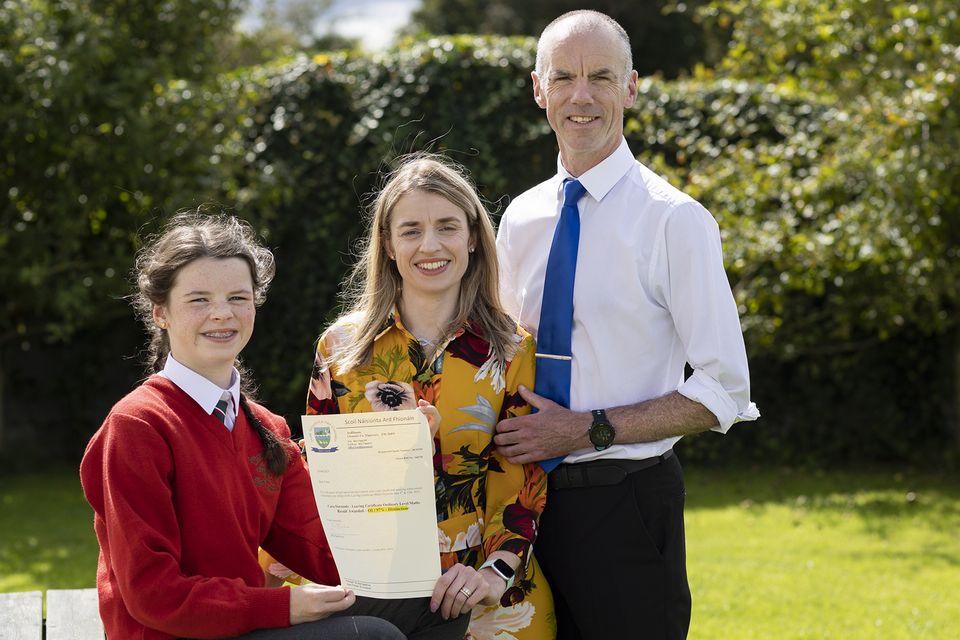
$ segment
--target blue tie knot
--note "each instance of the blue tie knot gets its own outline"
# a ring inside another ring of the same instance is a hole
[[[576,206],[577,202],[585,195],[586,189],[579,181],[571,179],[566,179],[563,186],[564,192],[564,206],[572,205]]]

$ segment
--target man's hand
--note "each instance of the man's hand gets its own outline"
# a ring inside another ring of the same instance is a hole
[[[294,625],[326,618],[335,613],[345,610],[354,604],[356,597],[353,592],[340,586],[330,586],[315,584],[308,584],[303,586],[290,588],[290,624]]]
[[[532,414],[504,420],[496,425],[497,434],[493,439],[499,450],[511,463],[526,463],[540,461],[567,454],[574,450],[589,446],[588,430],[592,420],[584,414],[573,412],[544,397],[540,396],[521,385],[518,390],[522,398],[538,411]]]

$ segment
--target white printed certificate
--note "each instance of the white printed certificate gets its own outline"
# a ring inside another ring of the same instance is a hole
[[[305,445],[313,488],[319,512],[343,586],[362,596],[387,599],[430,596],[440,573],[440,567],[432,460],[432,441],[425,416],[417,410],[302,416]]]

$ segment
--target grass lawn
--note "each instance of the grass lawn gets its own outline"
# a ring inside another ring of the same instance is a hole
[[[92,510],[83,497],[77,470],[70,469],[40,474],[8,476],[0,475],[0,592],[22,591],[55,588],[77,588],[94,586],[98,549],[93,529]]]
[[[688,498],[687,509],[688,566],[694,603],[690,640],[835,638],[891,640],[921,638],[960,639],[960,477],[889,471],[806,472],[770,469],[703,470],[687,469]],[[93,586],[97,552],[90,509],[83,500],[75,470],[0,478],[0,592]]]
[[[687,534],[689,575],[694,602],[690,639],[775,639],[826,638],[891,640],[921,638],[960,639],[960,478],[892,472],[811,472],[766,470],[718,471],[688,470]]]

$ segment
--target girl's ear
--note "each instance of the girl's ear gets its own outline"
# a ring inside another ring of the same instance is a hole
[[[164,330],[168,328],[168,324],[166,316],[166,311],[162,305],[153,305],[152,315],[154,322],[160,329]]]

